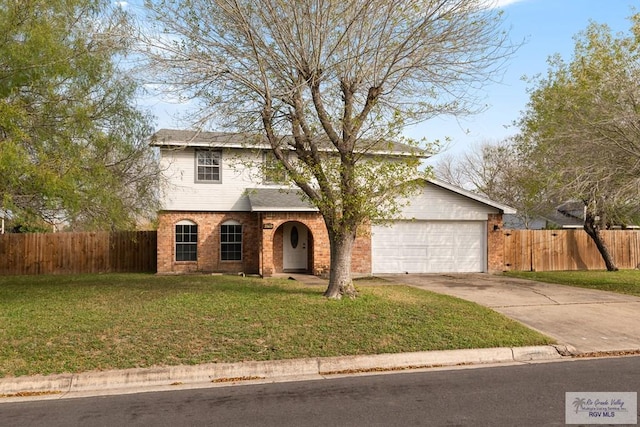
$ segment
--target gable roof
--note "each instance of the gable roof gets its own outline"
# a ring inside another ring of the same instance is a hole
[[[511,207],[501,203],[496,202],[488,198],[467,190],[461,188],[438,179],[433,178],[425,180],[430,184],[434,185],[458,194],[491,207],[501,210],[505,214],[514,214],[518,211]]]
[[[251,207],[251,212],[284,211],[296,211],[317,212],[318,210],[304,195],[302,191],[298,189],[259,188],[247,189],[247,194]],[[424,181],[429,185],[434,185],[455,193],[501,211],[506,214],[515,214],[516,210],[506,205],[495,202],[487,198],[435,179],[429,179]]]
[[[150,146],[181,148],[191,147],[202,148],[223,148],[252,149],[271,150],[271,146],[263,135],[244,133],[213,132],[167,129],[160,129],[150,137]],[[377,154],[401,156],[416,155],[422,158],[427,158],[432,154],[419,148],[396,142],[386,141],[372,142],[366,151],[372,154]],[[327,140],[318,139],[320,150],[327,152],[336,151]],[[283,142],[293,141],[293,136],[282,136]]]

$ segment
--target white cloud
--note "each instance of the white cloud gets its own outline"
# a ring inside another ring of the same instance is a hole
[[[493,0],[493,7],[498,8],[502,8],[508,6],[512,4],[521,2],[526,0]]]

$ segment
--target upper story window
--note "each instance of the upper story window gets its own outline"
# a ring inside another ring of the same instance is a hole
[[[265,151],[263,154],[263,164],[264,184],[284,184],[287,180],[287,176],[286,171],[284,167],[278,159],[274,155],[273,151]]]
[[[176,261],[197,261],[198,226],[194,222],[186,220],[182,220],[175,225],[175,257]]]
[[[213,150],[196,150],[196,182],[221,182],[221,152]]]

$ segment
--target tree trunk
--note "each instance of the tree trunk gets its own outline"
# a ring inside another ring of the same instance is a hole
[[[330,257],[331,255],[329,285],[323,296],[332,299],[340,299],[344,296],[351,298],[357,297],[357,292],[353,283],[351,275],[351,267],[352,253],[355,240],[355,233],[330,233],[329,237],[330,241]]]
[[[599,228],[595,223],[595,219],[593,214],[587,212],[585,216],[584,229],[594,242],[604,261],[608,271],[618,271],[618,269],[614,262],[608,249],[605,243],[602,239]]]

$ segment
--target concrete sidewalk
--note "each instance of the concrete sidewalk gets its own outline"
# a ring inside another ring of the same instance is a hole
[[[10,378],[0,378],[0,403],[37,399],[75,398],[101,395],[120,394],[224,386],[235,384],[249,384],[321,379],[346,375],[462,366],[525,363],[562,360],[564,349],[552,346],[496,348],[422,352],[336,357],[229,363],[217,363],[188,366],[176,366],[88,372],[84,373]]]
[[[640,351],[640,298],[622,294],[540,282],[481,273],[473,274],[435,274],[381,275],[381,277],[394,283],[411,285],[419,288],[468,300],[490,308],[522,323],[527,326],[555,339],[562,345],[574,348],[577,354],[607,352]]]

